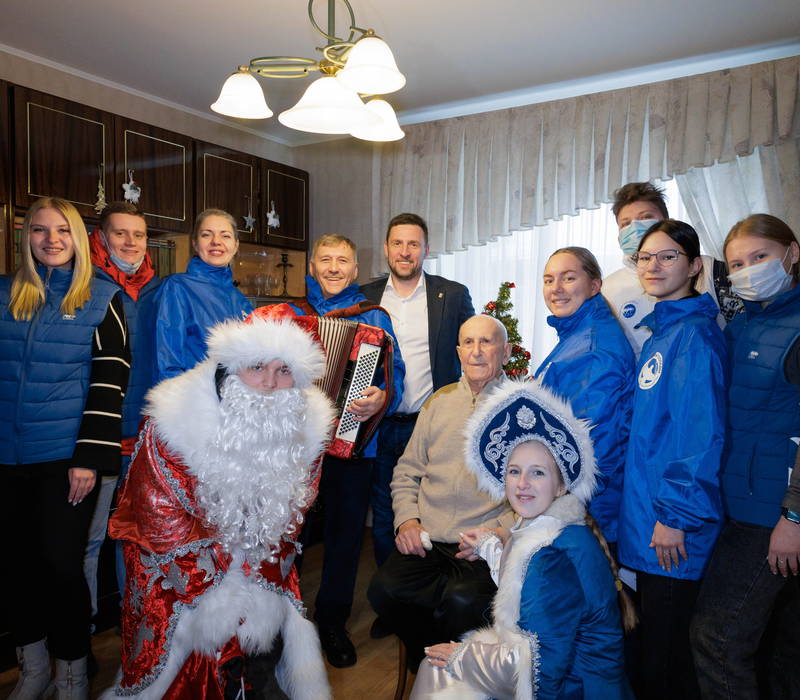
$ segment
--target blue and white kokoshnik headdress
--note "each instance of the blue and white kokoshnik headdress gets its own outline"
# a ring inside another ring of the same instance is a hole
[[[532,440],[543,444],[552,454],[568,490],[586,505],[595,490],[596,466],[588,422],[575,417],[570,405],[537,382],[537,381],[505,381],[481,401],[465,426],[465,457],[467,466],[477,479],[479,487],[499,501],[505,496],[505,474],[508,457],[518,444]]]

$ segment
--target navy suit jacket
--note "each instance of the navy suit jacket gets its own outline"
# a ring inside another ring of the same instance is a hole
[[[456,352],[459,328],[464,321],[474,315],[474,309],[468,289],[462,284],[434,275],[424,273],[427,298],[430,364],[434,391],[459,380],[461,373],[461,366]],[[362,295],[379,305],[389,277],[384,277],[361,286]]]

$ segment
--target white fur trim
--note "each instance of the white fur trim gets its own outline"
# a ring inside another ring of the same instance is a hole
[[[491,390],[484,400],[480,402],[465,424],[465,462],[468,468],[476,477],[479,487],[496,499],[505,498],[504,483],[494,478],[484,466],[483,458],[480,452],[480,438],[490,420],[519,396],[526,396],[539,405],[546,411],[555,415],[569,430],[578,447],[581,471],[577,479],[570,484],[562,470],[562,476],[570,491],[585,504],[589,502],[595,490],[597,470],[588,422],[580,419],[575,416],[569,403],[560,398],[536,380],[510,380],[501,383]]]
[[[299,613],[287,596],[265,589],[250,578],[237,566],[230,569],[220,583],[200,596],[196,607],[182,612],[174,631],[167,659],[159,676],[139,694],[125,696],[146,700],[159,700],[164,694],[193,650],[213,658],[217,649],[236,634],[244,651],[250,654],[266,653],[270,650],[277,634],[281,633],[285,643],[279,666],[278,681],[291,700],[327,699],[332,697],[321,653],[319,639],[314,626]],[[111,688],[101,696],[109,699],[118,697]]]
[[[216,433],[219,423],[219,399],[217,395],[214,380],[217,363],[213,360],[206,360],[185,373],[162,381],[147,393],[145,413],[152,417],[157,434],[171,453],[175,454],[189,467],[203,456],[207,443]],[[316,386],[309,386],[303,390],[308,405],[306,413],[306,425],[302,443],[309,464],[320,455],[328,439],[335,412],[330,402]]]
[[[325,359],[321,345],[308,333],[290,319],[272,320],[253,315],[246,322],[231,320],[216,325],[208,332],[208,359],[227,368],[230,373],[235,373],[244,367],[279,359],[291,368],[297,388],[305,388],[324,373]]]

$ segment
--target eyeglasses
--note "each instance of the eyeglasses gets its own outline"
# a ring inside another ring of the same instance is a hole
[[[680,251],[672,249],[660,251],[654,254],[642,252],[634,253],[631,257],[632,261],[639,267],[646,267],[654,257],[661,266],[668,267],[674,264],[678,259],[680,255],[687,255]]]

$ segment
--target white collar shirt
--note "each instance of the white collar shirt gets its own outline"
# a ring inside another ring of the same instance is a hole
[[[390,274],[380,303],[389,313],[405,366],[404,394],[401,402],[397,409],[397,413],[416,413],[432,392],[433,386],[429,350],[428,315],[425,276],[423,272],[413,292],[407,297],[400,296],[395,289]]]

